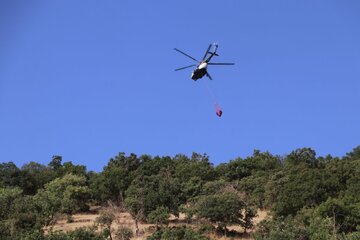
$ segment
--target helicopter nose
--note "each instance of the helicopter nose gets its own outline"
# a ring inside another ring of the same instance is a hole
[[[198,77],[195,73],[195,71],[193,71],[191,77],[192,80],[197,81],[198,79]]]

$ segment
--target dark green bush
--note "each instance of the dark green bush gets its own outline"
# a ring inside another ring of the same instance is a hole
[[[129,240],[134,236],[133,232],[130,228],[126,227],[122,227],[124,226],[118,228],[115,234],[117,240]]]
[[[184,226],[182,227],[166,228],[155,232],[153,235],[148,237],[147,240],[185,240],[183,239],[190,240],[206,240],[210,239],[206,237],[188,227]]]

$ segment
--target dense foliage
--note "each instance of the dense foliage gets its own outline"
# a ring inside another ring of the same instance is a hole
[[[54,156],[47,166],[34,162],[26,164],[19,168],[12,162],[0,163],[0,239],[106,239],[112,236],[119,239],[130,239],[133,235],[130,229],[122,228],[111,234],[111,223],[113,219],[111,213],[101,214],[97,221],[104,226],[104,232],[97,232],[91,229],[79,229],[68,233],[58,232],[51,232],[45,235],[43,231],[44,227],[50,225],[61,215],[67,215],[70,222],[72,214],[81,211],[87,211],[90,205],[106,205],[109,201],[126,209],[137,222],[155,223],[157,231],[148,239],[208,239],[198,230],[185,227],[172,229],[168,227],[169,215],[178,217],[180,213],[185,213],[188,222],[195,221],[205,223],[214,227],[213,232],[227,234],[229,225],[239,225],[246,231],[254,226],[253,221],[257,208],[268,211],[270,216],[259,224],[253,235],[258,239],[358,239],[360,235],[360,145],[341,158],[332,156],[318,157],[313,149],[307,148],[297,149],[285,156],[275,156],[267,152],[254,151],[253,155],[244,159],[238,158],[214,167],[207,156],[195,153],[190,157],[183,155],[156,157],[119,154],[110,160],[101,173],[87,171],[85,166],[75,165],[71,162],[62,162],[61,156]]]

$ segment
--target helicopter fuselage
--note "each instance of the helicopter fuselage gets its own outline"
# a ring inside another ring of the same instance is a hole
[[[234,63],[216,63],[210,62],[211,60],[214,56],[218,56],[217,51],[218,45],[216,44],[210,44],[207,50],[206,51],[204,56],[201,61],[199,61],[186,53],[176,48],[173,49],[182,54],[196,62],[197,62],[197,65],[195,64],[175,69],[175,71],[177,71],[185,69],[192,67],[197,66],[195,70],[194,69],[191,76],[192,80],[196,81],[201,78],[205,76],[206,76],[211,80],[213,79],[212,78],[208,72],[207,69],[208,65],[234,65]],[[212,49],[213,47],[213,51],[209,51]]]
[[[192,72],[192,74],[191,78],[195,81],[196,81],[206,75],[207,71],[207,64],[208,66],[207,62],[203,62],[201,63],[200,63],[198,67]]]

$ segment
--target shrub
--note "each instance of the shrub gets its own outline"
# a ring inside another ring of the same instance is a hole
[[[208,238],[195,231],[190,228],[183,226],[184,227],[172,228],[166,228],[159,231],[156,231],[153,235],[148,237],[147,240],[164,240],[162,239],[171,240],[184,240],[182,239],[190,240],[207,240]]]
[[[153,223],[157,225],[156,226],[157,229],[162,226],[168,224],[170,215],[168,208],[164,207],[158,207],[158,208],[150,213],[148,217],[148,219],[149,223]]]
[[[115,234],[117,240],[129,240],[134,236],[133,232],[130,228],[126,227],[119,227]]]

